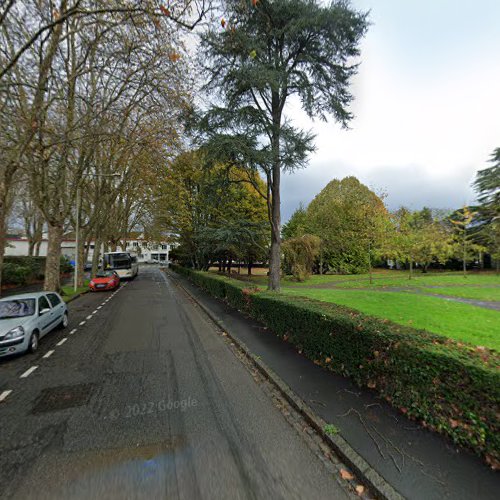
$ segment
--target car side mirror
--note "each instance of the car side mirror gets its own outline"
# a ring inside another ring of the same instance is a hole
[[[43,315],[49,312],[50,312],[50,308],[46,308],[41,310],[40,309],[39,315]]]

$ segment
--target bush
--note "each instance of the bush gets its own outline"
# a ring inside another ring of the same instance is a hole
[[[184,275],[211,294],[246,312],[269,327],[276,334],[291,343],[312,360],[334,372],[353,378],[358,385],[375,389],[389,402],[411,418],[420,420],[425,426],[449,436],[456,443],[470,447],[484,456],[491,465],[500,461],[500,432],[499,413],[500,389],[499,354],[494,351],[467,345],[424,331],[398,325],[385,320],[370,317],[345,307],[300,297],[290,297],[268,292],[251,293],[243,283],[206,273],[173,266],[174,270]]]
[[[8,263],[4,263],[2,270],[2,282],[6,284],[15,285],[24,285],[28,282],[32,272],[29,267],[19,265],[7,262]]]

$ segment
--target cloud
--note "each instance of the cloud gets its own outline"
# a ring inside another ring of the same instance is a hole
[[[426,206],[438,208],[455,208],[474,201],[474,194],[470,186],[478,170],[486,167],[489,156],[496,147],[500,147],[500,94],[498,90],[500,67],[497,63],[500,44],[500,35],[492,19],[500,10],[499,2],[489,2],[489,9],[472,9],[468,3],[459,8],[450,0],[446,0],[454,21],[449,23],[447,8],[428,1],[427,6],[388,1],[357,0],[358,8],[371,8],[374,22],[363,44],[360,70],[353,82],[352,89],[355,99],[352,107],[355,117],[349,130],[341,130],[337,123],[312,121],[303,113],[297,100],[292,99],[286,111],[297,126],[315,133],[316,152],[310,157],[310,167],[283,177],[283,220],[287,219],[300,202],[308,203],[331,179],[354,175],[367,185],[387,193],[386,203],[391,209],[403,205],[416,209]]]
[[[452,176],[443,176],[442,173],[430,170],[424,166],[415,164],[362,167],[355,167],[339,161],[325,164],[317,163],[306,169],[282,176],[282,204],[283,222],[288,219],[300,203],[306,205],[334,178],[341,179],[352,174],[377,193],[386,193],[385,204],[391,211],[401,206],[405,206],[415,210],[427,206],[433,208],[453,209],[474,201],[475,197],[471,185],[475,175],[475,166],[470,166],[462,169]]]

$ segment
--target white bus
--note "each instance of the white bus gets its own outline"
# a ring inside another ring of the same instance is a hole
[[[109,252],[103,254],[102,269],[105,270],[113,270],[119,275],[120,279],[134,279],[138,274],[138,262],[136,254],[129,252]]]

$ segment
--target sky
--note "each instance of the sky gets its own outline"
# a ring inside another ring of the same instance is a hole
[[[332,120],[326,122],[309,120],[294,100],[286,112],[297,126],[315,132],[316,152],[310,156],[309,167],[282,177],[282,217],[285,222],[301,202],[306,206],[331,179],[353,175],[377,192],[386,192],[385,202],[390,210],[403,205],[415,210],[424,207],[451,209],[473,202],[475,198],[471,185],[477,171],[488,166],[488,159],[495,148],[500,147],[500,0],[350,0],[354,8],[370,12],[371,25],[361,47],[360,68],[350,87],[356,99],[351,108],[355,116],[347,132]]]

